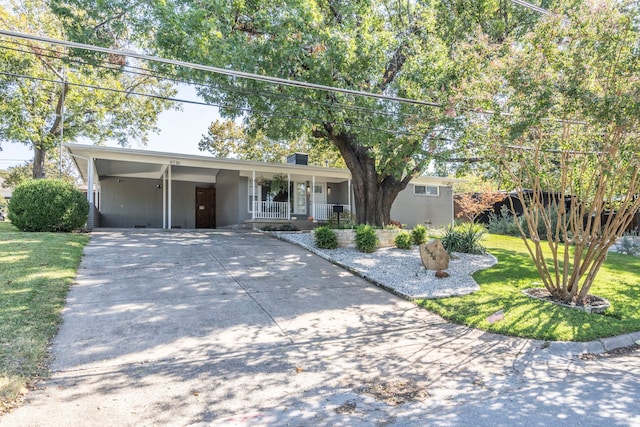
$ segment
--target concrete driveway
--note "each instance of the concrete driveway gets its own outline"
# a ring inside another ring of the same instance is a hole
[[[52,378],[28,395],[25,405],[0,419],[0,425],[43,426],[237,425],[434,426],[599,426],[603,425],[640,426],[640,354],[636,351],[614,356],[580,358],[576,355],[585,349],[602,350],[601,343],[575,344],[532,341],[492,335],[449,323],[390,294],[296,246],[256,233],[137,230],[94,231],[69,296],[63,323],[53,345]]]

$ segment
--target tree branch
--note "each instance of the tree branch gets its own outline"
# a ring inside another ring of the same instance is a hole
[[[93,32],[98,32],[101,28],[105,26],[109,23],[115,20],[121,19],[126,13],[126,11],[121,11],[120,13],[114,16],[109,17],[103,21],[94,26],[93,30],[95,31]]]
[[[49,134],[54,135],[58,135],[60,131],[60,127],[62,122],[62,116],[64,105],[64,99],[65,99],[69,89],[69,85],[65,82],[62,90],[58,99],[56,107],[56,118],[49,131]]]
[[[377,86],[377,90],[383,92],[395,79],[401,70],[407,58],[407,57],[404,51],[407,49],[408,45],[407,37],[412,34],[421,32],[418,26],[412,25],[407,35],[400,43],[387,65],[381,82]]]

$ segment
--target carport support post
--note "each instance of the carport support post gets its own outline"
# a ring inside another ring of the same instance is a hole
[[[316,210],[315,197],[315,176],[316,175],[312,176],[311,194],[312,212],[313,222],[317,222]]]
[[[93,158],[89,157],[87,160],[88,163],[87,168],[87,200],[89,204],[89,212],[87,220],[87,229],[93,229],[94,225],[94,200],[93,196],[94,178],[94,165]]]
[[[257,206],[256,199],[257,201],[256,195],[255,174],[255,170],[253,170],[252,173],[252,193],[250,198],[250,203],[251,203],[250,207],[252,216],[252,220],[255,220],[255,214]]]
[[[165,169],[162,174],[162,188],[163,202],[162,200],[163,206],[163,211],[162,228],[165,229],[167,228],[167,211],[166,213],[167,207],[167,193],[166,195],[167,189],[166,175],[167,173]]]
[[[172,168],[170,164],[168,167],[168,227],[166,228],[171,229],[172,227],[172,174]]]

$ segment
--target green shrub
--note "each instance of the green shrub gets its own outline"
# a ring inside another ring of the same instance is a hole
[[[411,249],[412,247],[412,238],[411,234],[407,231],[403,230],[401,230],[396,236],[394,240],[395,246],[400,249]]]
[[[16,187],[9,202],[9,218],[16,227],[23,231],[43,232],[58,231],[66,232],[81,228],[87,220],[89,205],[84,194],[69,183],[55,179],[27,180]]]
[[[488,215],[489,219],[488,229],[490,233],[494,234],[507,235],[519,237],[521,234],[518,226],[518,222],[520,223],[524,230],[526,230],[526,226],[524,218],[513,215],[505,204],[501,208],[499,216],[492,212]]]
[[[521,233],[518,227],[518,222],[523,230],[526,237],[530,238],[531,234],[526,223],[526,219],[522,216],[514,216],[506,206],[502,206],[499,215],[489,214],[489,220],[488,229],[490,233],[520,237]],[[559,219],[556,206],[550,206],[545,208],[546,214],[549,216],[552,226],[555,231],[555,225]],[[537,234],[541,240],[548,240],[547,230],[541,216],[537,226]],[[563,241],[562,235],[559,241]]]
[[[318,248],[325,249],[334,249],[338,247],[337,238],[336,233],[327,226],[323,226],[315,228],[314,235],[315,243]]]
[[[360,224],[355,230],[355,241],[356,249],[361,252],[370,253],[374,252],[378,243],[378,239],[377,237],[375,228],[367,224]]]
[[[411,236],[414,244],[419,245],[426,242],[427,238],[427,231],[426,227],[420,224],[419,224],[415,226],[411,232]]]
[[[625,233],[622,237],[618,242],[617,247],[617,252],[623,253],[629,255],[637,256],[640,255],[640,234],[637,229],[632,231]]]
[[[442,243],[444,247],[449,253],[453,252],[457,252],[475,254],[482,254],[486,253],[486,249],[480,241],[486,236],[486,229],[481,224],[465,223],[458,226],[449,226],[445,229],[445,233],[442,239]]]

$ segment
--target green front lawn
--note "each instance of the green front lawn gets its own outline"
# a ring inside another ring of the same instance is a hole
[[[88,240],[88,235],[65,233],[22,233],[6,221],[0,223],[0,413],[10,409],[24,392],[38,379],[47,375],[47,349],[58,328],[61,313],[69,287],[73,280],[82,255],[82,251]]]
[[[631,332],[640,331],[640,258],[611,252],[589,293],[608,299],[612,305],[604,315],[590,314],[533,299],[521,293],[523,289],[542,286],[536,269],[521,239],[509,236],[491,235],[484,242],[489,252],[498,258],[498,264],[490,269],[478,272],[473,276],[480,286],[480,291],[470,295],[433,300],[419,300],[418,304],[452,321],[488,331],[509,335],[556,341],[587,341]],[[486,318],[500,309],[504,310],[504,320],[489,324]]]

